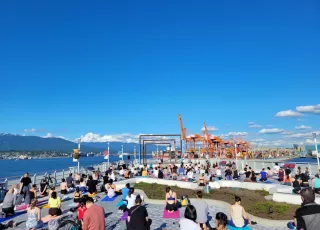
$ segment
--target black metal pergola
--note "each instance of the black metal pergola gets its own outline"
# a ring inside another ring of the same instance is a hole
[[[175,145],[176,143],[176,139],[163,139],[163,137],[179,137],[180,145],[181,149],[182,147],[182,142],[181,135],[179,134],[141,134],[140,136],[139,134],[140,157],[140,165],[141,163],[141,159],[142,159],[143,164],[145,164],[147,159],[146,146],[146,145],[151,144],[171,144],[173,141]],[[145,137],[154,137],[151,139],[142,139]],[[176,160],[176,153],[175,155],[175,162]],[[170,161],[171,159],[171,154],[170,156]],[[141,158],[141,155],[144,156]]]

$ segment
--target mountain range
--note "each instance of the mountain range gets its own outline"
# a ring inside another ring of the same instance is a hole
[[[61,151],[72,152],[72,150],[78,147],[77,143],[67,140],[61,138],[53,137],[47,138],[36,136],[27,136],[17,135],[5,133],[0,133],[0,151]],[[110,142],[110,153],[116,153],[122,150],[122,144],[125,152],[130,153],[134,153],[134,146],[136,146],[136,152],[139,153],[139,144],[134,143],[114,142]],[[86,152],[102,152],[108,149],[108,143],[104,142],[82,142],[81,145],[81,151]],[[157,150],[155,145],[148,145],[147,150],[149,152]],[[158,149],[163,150],[166,148],[163,146],[159,146]]]

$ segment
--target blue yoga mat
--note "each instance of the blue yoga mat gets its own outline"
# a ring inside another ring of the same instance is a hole
[[[100,201],[104,202],[108,202],[113,201],[116,199],[117,195],[113,196],[115,197],[110,198],[107,196]]]
[[[233,227],[229,225],[227,225],[227,229],[230,230],[251,230],[249,226],[248,225],[242,228]]]
[[[122,200],[121,201],[117,203],[116,207],[119,207],[123,205],[127,205],[127,202],[126,202]]]
[[[26,213],[26,211],[21,211],[23,212],[17,212],[12,216],[8,216],[5,218],[0,218],[0,223],[10,220],[21,215]]]

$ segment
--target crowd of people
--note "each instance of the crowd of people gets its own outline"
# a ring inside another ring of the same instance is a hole
[[[2,213],[6,216],[14,215],[16,208],[22,205],[26,206],[27,215],[26,226],[28,230],[34,230],[46,223],[50,224],[51,220],[57,220],[66,210],[62,210],[62,204],[67,194],[73,195],[73,202],[77,204],[75,209],[79,223],[83,230],[105,229],[105,220],[103,208],[95,204],[97,192],[104,192],[110,198],[120,194],[122,203],[120,210],[128,213],[126,224],[128,230],[145,229],[150,229],[152,222],[148,215],[147,208],[143,205],[143,197],[135,192],[128,182],[124,188],[118,189],[114,182],[139,176],[163,179],[187,181],[197,183],[201,190],[197,191],[195,199],[191,201],[187,198],[188,202],[184,204],[170,187],[166,187],[165,193],[165,210],[169,213],[174,213],[182,206],[186,206],[184,216],[179,222],[180,228],[184,230],[193,229],[211,229],[208,223],[208,205],[203,199],[203,193],[208,186],[208,182],[218,180],[236,180],[253,183],[264,182],[275,178],[284,185],[293,186],[293,192],[301,195],[303,201],[301,208],[297,210],[292,226],[298,229],[308,226],[312,230],[314,226],[319,226],[318,221],[314,219],[320,217],[320,208],[315,202],[315,194],[320,192],[320,179],[318,174],[311,180],[308,167],[303,170],[298,166],[295,172],[288,167],[282,168],[277,164],[271,169],[270,167],[264,168],[258,173],[252,168],[246,165],[243,172],[239,172],[235,163],[230,162],[222,166],[217,163],[211,165],[208,161],[204,164],[195,163],[183,164],[177,166],[173,164],[166,165],[162,164],[138,166],[130,165],[124,165],[117,167],[110,166],[103,174],[98,170],[86,175],[78,173],[74,175],[70,173],[68,177],[62,179],[57,189],[48,185],[44,179],[40,181],[39,190],[26,172],[18,185],[13,185],[7,192],[2,205]],[[234,204],[230,208],[230,219],[222,212],[216,213],[216,229],[223,230],[229,226],[241,228],[249,224],[257,224],[250,220],[245,210],[241,205],[241,198],[236,196]],[[45,217],[41,217],[41,205],[47,205],[48,213]],[[42,204],[37,200],[46,196],[48,200],[46,204]],[[14,221],[10,221],[10,226],[15,226]]]

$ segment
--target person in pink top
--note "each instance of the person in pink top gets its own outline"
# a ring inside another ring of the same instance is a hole
[[[105,220],[104,209],[101,207],[97,205],[95,205],[92,197],[87,197],[86,200],[86,207],[87,209],[85,213],[84,214],[82,228],[82,230],[105,230]]]

